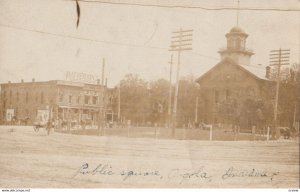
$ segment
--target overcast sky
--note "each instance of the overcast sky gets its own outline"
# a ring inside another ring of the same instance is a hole
[[[87,2],[79,2],[81,10],[80,26],[76,30],[76,5],[74,1],[62,0],[0,0],[0,84],[9,81],[18,82],[22,79],[29,81],[34,78],[38,81],[64,79],[66,71],[82,72],[101,76],[102,58],[106,58],[106,74],[109,86],[113,86],[128,73],[136,73],[146,80],[153,80],[161,78],[168,79],[170,54],[168,50],[171,38],[171,32],[180,29],[193,29],[193,51],[182,52],[181,63],[181,76],[191,75],[198,77],[220,61],[218,49],[226,46],[225,34],[236,25],[236,10],[204,10],[200,9],[149,7]],[[251,58],[251,63],[267,65],[269,61],[269,50],[282,48],[291,50],[291,63],[299,62],[300,48],[300,11],[260,11],[240,10],[239,17],[239,26],[249,35],[246,46],[254,51],[255,55]],[[139,1],[135,0],[105,0],[112,2],[121,2],[149,4],[193,6],[201,6],[210,8],[231,7],[237,7],[237,0],[202,1],[185,0],[181,1],[167,0],[162,1],[150,0]],[[240,8],[261,8],[300,9],[300,1],[294,0],[240,0]],[[46,33],[33,32],[41,31]]]

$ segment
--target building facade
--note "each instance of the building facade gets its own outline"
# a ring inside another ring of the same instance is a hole
[[[242,129],[248,129],[260,122],[266,123],[272,119],[272,109],[274,101],[275,86],[274,82],[270,80],[270,68],[259,65],[252,65],[250,61],[253,51],[246,48],[246,39],[248,36],[240,27],[234,27],[226,34],[227,42],[227,48],[220,49],[221,61],[195,81],[200,84],[199,103],[199,119],[207,123],[214,124],[236,124],[240,125]]]
[[[107,88],[98,84],[90,84],[75,82],[57,80],[41,82],[35,82],[34,80],[31,82],[11,83],[12,82],[1,84],[1,109],[0,107],[1,122],[2,124],[17,123],[34,124],[40,111],[49,111],[49,120],[56,120],[61,124],[65,122],[76,124],[79,124],[83,122],[87,122],[96,126],[101,121],[105,120],[105,109],[107,100],[105,95]]]

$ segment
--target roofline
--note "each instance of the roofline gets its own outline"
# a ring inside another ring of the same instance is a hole
[[[221,61],[214,66],[209,70],[201,76],[195,80],[198,83],[200,83],[201,80],[214,69],[220,65],[227,61],[232,64],[234,64],[247,73],[255,77],[256,79],[266,81],[273,82],[273,80],[265,79],[260,78],[246,69],[237,64],[236,63],[235,61],[227,57]]]
[[[87,83],[77,82],[62,80],[50,80],[48,81],[36,81],[20,82],[14,82],[0,83],[0,86],[15,85],[19,85],[24,84],[28,85],[29,84],[40,84],[53,83],[57,85],[64,85],[63,83],[71,83],[75,85],[71,85],[69,84],[69,86],[86,86],[84,85],[91,86],[103,86],[100,84],[95,84]]]

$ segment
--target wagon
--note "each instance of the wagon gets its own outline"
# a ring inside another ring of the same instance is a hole
[[[35,132],[38,132],[40,128],[41,129],[42,129],[44,128],[47,132],[48,136],[50,133],[50,129],[51,131],[52,126],[51,122],[43,123],[39,122],[35,122],[33,127]]]

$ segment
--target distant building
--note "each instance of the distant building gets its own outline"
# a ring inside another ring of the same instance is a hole
[[[272,103],[273,96],[275,91],[274,82],[270,80],[270,68],[259,65],[250,65],[250,58],[254,53],[250,50],[246,48],[246,39],[248,36],[240,27],[234,27],[226,34],[227,42],[227,47],[219,50],[221,57],[221,61],[207,72],[196,80],[200,85],[200,88],[199,119],[207,123],[215,124],[219,123],[232,124],[238,124],[242,125],[242,128],[249,128],[257,122],[257,115],[251,112],[250,105],[251,102],[259,103],[259,101],[263,101],[265,103]],[[272,113],[272,110],[269,105],[269,112]]]
[[[78,124],[83,121],[96,125],[99,121],[103,121],[105,116],[104,115],[106,110],[111,106],[107,105],[109,96],[111,93],[107,92],[106,86],[102,86],[99,84],[90,84],[75,82],[56,80],[41,82],[35,82],[33,78],[33,82],[10,83],[12,82],[1,84],[1,93],[0,122],[5,123],[12,123],[12,121],[23,121],[27,119],[27,124],[33,124],[36,120],[39,110],[49,110],[49,115],[51,120],[57,120],[60,122],[71,122],[74,124]],[[103,93],[110,93],[106,95]]]

